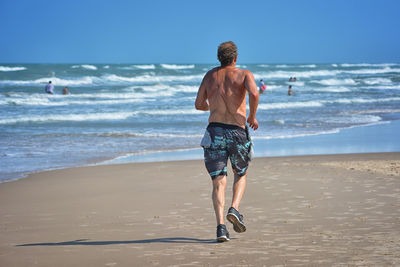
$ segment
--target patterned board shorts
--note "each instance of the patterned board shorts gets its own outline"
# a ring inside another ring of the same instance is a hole
[[[229,157],[233,170],[240,177],[245,175],[251,159],[250,154],[252,143],[247,128],[246,130],[238,126],[220,123],[210,123],[207,128],[206,134],[203,138],[202,143],[204,150],[204,158],[206,167],[212,179],[213,179],[221,175],[227,175],[227,163]]]

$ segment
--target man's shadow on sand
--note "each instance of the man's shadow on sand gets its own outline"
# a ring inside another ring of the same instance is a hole
[[[89,239],[80,239],[72,241],[59,242],[49,243],[51,242],[41,243],[33,243],[15,245],[18,247],[35,246],[63,246],[86,245],[90,246],[103,245],[127,244],[137,244],[160,243],[167,243],[190,244],[210,244],[217,243],[216,239],[199,239],[195,238],[175,237],[170,237],[168,238],[163,238],[147,239],[139,240],[117,241],[89,241]]]

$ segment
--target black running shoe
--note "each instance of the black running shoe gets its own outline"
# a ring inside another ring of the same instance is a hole
[[[243,215],[239,214],[239,212],[234,208],[232,207],[228,209],[227,220],[233,224],[233,228],[236,232],[241,233],[246,231],[246,227],[243,221]]]
[[[223,224],[219,224],[217,227],[217,240],[218,242],[222,242],[229,241],[229,232],[227,230],[225,225]]]

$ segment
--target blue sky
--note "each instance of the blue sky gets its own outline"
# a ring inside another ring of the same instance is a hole
[[[9,63],[215,63],[217,46],[223,41],[232,40],[239,46],[239,63],[307,63],[400,62],[400,22],[399,15],[400,1],[394,0],[297,0],[233,1],[183,0],[147,0],[139,1],[103,0],[81,1],[34,0],[0,0],[0,62]]]

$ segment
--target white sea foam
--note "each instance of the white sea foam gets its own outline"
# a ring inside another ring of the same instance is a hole
[[[365,63],[361,63],[351,64],[345,63],[340,65],[342,66],[340,67],[388,67],[398,65],[394,63],[383,63],[375,64]]]
[[[372,103],[383,102],[387,102],[400,101],[400,97],[391,97],[389,98],[376,98],[370,99],[360,98],[344,99],[340,99],[329,101],[324,101],[327,103],[340,103],[344,104],[357,103]]]
[[[134,65],[132,66],[138,69],[148,70],[149,69],[154,69],[156,68],[154,64],[151,64],[147,65]]]
[[[276,85],[271,85],[267,84],[267,88],[266,90],[268,91],[278,89],[287,89],[287,88],[282,86]]]
[[[400,68],[396,68],[384,67],[386,68],[371,69],[367,69],[345,70],[341,69],[327,70],[319,70],[297,71],[285,71],[281,70],[270,72],[255,72],[253,76],[257,79],[289,79],[289,77],[304,78],[318,77],[323,76],[327,77],[332,76],[336,76],[340,74],[354,74],[358,75],[371,74],[400,73]]]
[[[203,75],[181,75],[159,76],[147,75],[149,74],[138,76],[132,77],[118,76],[120,75],[110,74],[112,75],[108,75],[102,76],[102,80],[103,79],[109,82],[109,81],[123,83],[153,83],[172,82],[181,81],[179,82],[186,81],[200,81],[203,77]]]
[[[137,112],[141,114],[156,115],[185,115],[202,114],[205,112],[193,109],[180,109],[182,110],[174,109],[155,110],[138,111],[140,112]]]
[[[264,140],[275,139],[284,139],[300,137],[310,136],[326,134],[332,134],[337,133],[341,130],[339,129],[331,129],[333,130],[324,131],[320,131],[312,132],[297,134],[293,134],[273,135],[252,135],[252,139]]]
[[[299,65],[295,64],[291,65],[284,64],[283,64],[276,65],[276,68],[288,68],[293,67],[293,68],[297,67],[302,68],[315,68],[317,67],[316,64],[307,64]]]
[[[344,98],[333,100],[319,100],[299,102],[291,102],[269,103],[260,103],[258,107],[261,110],[280,109],[303,108],[317,107],[321,107],[327,104],[341,104],[364,103],[368,103],[387,102],[391,102],[400,101],[400,97],[391,97],[389,98],[376,98],[372,99],[358,98],[352,98],[348,99]]]
[[[101,133],[95,134],[95,136],[108,137],[145,137],[143,138],[152,137],[156,137],[185,138],[200,138],[203,136],[200,134],[186,134],[166,133],[151,133],[131,132],[108,132],[106,133]]]
[[[4,66],[0,66],[0,71],[6,72],[17,71],[26,70],[26,67],[12,67]]]
[[[283,120],[274,120],[273,122],[279,125],[281,125],[285,124],[285,121]]]
[[[188,65],[183,65],[167,64],[160,64],[162,68],[167,69],[172,69],[176,70],[185,69],[194,69],[195,67],[195,65],[194,64]]]
[[[111,67],[108,65],[102,67],[105,69],[109,69]]]
[[[261,110],[280,109],[296,108],[315,107],[319,107],[323,106],[323,103],[320,101],[307,101],[303,102],[293,102],[269,103],[262,103],[258,105],[258,108]]]
[[[357,111],[354,113],[365,114],[374,114],[391,113],[400,113],[400,109],[374,109],[372,110],[367,110]]]
[[[31,86],[43,86],[50,81],[56,86],[87,86],[110,85],[114,85],[134,83],[152,83],[175,82],[200,82],[204,75],[177,75],[157,76],[148,74],[130,77],[125,76],[121,76],[113,74],[107,74],[100,77],[89,76],[85,76],[75,79],[69,79],[53,77],[47,77],[41,78],[34,80],[1,80],[0,85],[8,85]]]
[[[336,64],[331,64],[332,67],[338,67],[338,65]]]
[[[6,118],[0,119],[0,125],[32,122],[36,123],[64,121],[73,121],[77,122],[82,121],[114,120],[124,120],[130,117],[137,116],[149,115],[153,116],[155,115],[159,116],[180,115],[187,115],[202,114],[203,112],[197,110],[193,109],[180,109],[182,110],[175,109],[153,110],[141,110],[130,112],[123,112],[101,113],[75,114],[69,114],[47,115],[32,115],[22,116],[11,118]]]
[[[390,84],[392,83],[391,79],[385,78],[371,78],[367,79],[364,79],[363,82],[369,85],[375,85],[380,84],[378,85],[386,84]]]
[[[306,68],[316,68],[316,64],[310,64],[306,65],[300,65],[297,67]]]
[[[97,70],[97,67],[93,65],[84,64],[82,65],[74,65],[70,67],[73,68],[82,68],[90,70]]]
[[[330,87],[326,87],[313,89],[313,91],[324,92],[331,92],[335,93],[350,92],[351,90],[349,88],[341,86],[328,86]]]
[[[50,95],[38,93],[34,94],[28,93],[7,93],[7,97],[0,97],[0,105],[16,105],[39,106],[55,106],[78,105],[107,105],[116,104],[139,103],[152,102],[161,97],[167,96],[168,97],[174,95],[176,91],[168,91],[158,92],[154,91],[144,92],[131,92],[107,93],[89,94]]]
[[[363,88],[371,89],[388,90],[400,90],[400,85],[383,85],[379,86],[371,86],[365,87]]]
[[[304,78],[316,77],[321,76],[335,76],[341,72],[340,70],[311,70],[309,71],[285,71],[263,72],[258,72],[254,73],[254,77],[257,79],[289,79],[289,77]]]
[[[31,97],[25,98],[14,98],[8,97],[10,98],[4,98],[0,99],[0,105],[12,105],[41,106],[60,106],[63,104],[56,103],[51,101],[47,98],[35,98]]]
[[[309,82],[314,83],[316,83],[329,86],[340,85],[356,85],[357,83],[352,79],[326,79],[322,80],[313,80]]]
[[[9,105],[32,106],[58,106],[81,105],[114,105],[121,104],[138,103],[142,103],[150,101],[141,97],[137,98],[123,99],[114,99],[106,100],[102,99],[78,100],[70,98],[64,95],[62,100],[54,99],[44,97],[40,97],[34,98],[35,97],[24,98],[12,98],[0,99],[0,105]]]
[[[145,91],[146,92],[155,92],[159,93],[166,92],[190,92],[188,93],[197,92],[199,87],[200,86],[180,85],[174,85],[160,84],[157,84],[153,85],[137,85],[126,88],[125,91],[135,91],[139,89],[141,89]]]
[[[113,113],[100,113],[78,114],[69,114],[47,115],[35,115],[31,116],[17,117],[5,119],[0,119],[0,124],[13,124],[17,123],[36,122],[45,122],[68,121],[87,121],[110,120],[122,120],[126,119],[130,117],[135,114],[132,112],[115,112]]]
[[[330,118],[326,120],[327,123],[344,124],[366,124],[375,123],[381,121],[382,119],[381,117],[372,115],[352,114],[351,116],[335,117]]]
[[[48,81],[52,81],[52,83],[56,86],[72,86],[87,85],[91,85],[97,82],[100,82],[100,79],[96,77],[86,76],[76,79],[70,79],[72,80],[54,77],[50,77],[42,78],[34,80],[25,80],[27,81],[19,80],[6,80],[0,81],[0,86],[1,84],[10,85],[25,85],[23,86],[41,85],[41,86],[48,83]]]
[[[177,92],[186,92],[188,93],[193,92],[197,92],[199,88],[199,86],[195,86],[183,85],[179,85],[175,87]]]
[[[342,73],[357,74],[375,74],[392,73],[399,73],[400,71],[400,69],[398,68],[394,68],[386,67],[382,69],[367,69],[349,70],[343,70]]]
[[[133,66],[125,66],[123,67],[117,67],[117,69],[124,70],[133,70],[137,69]]]

